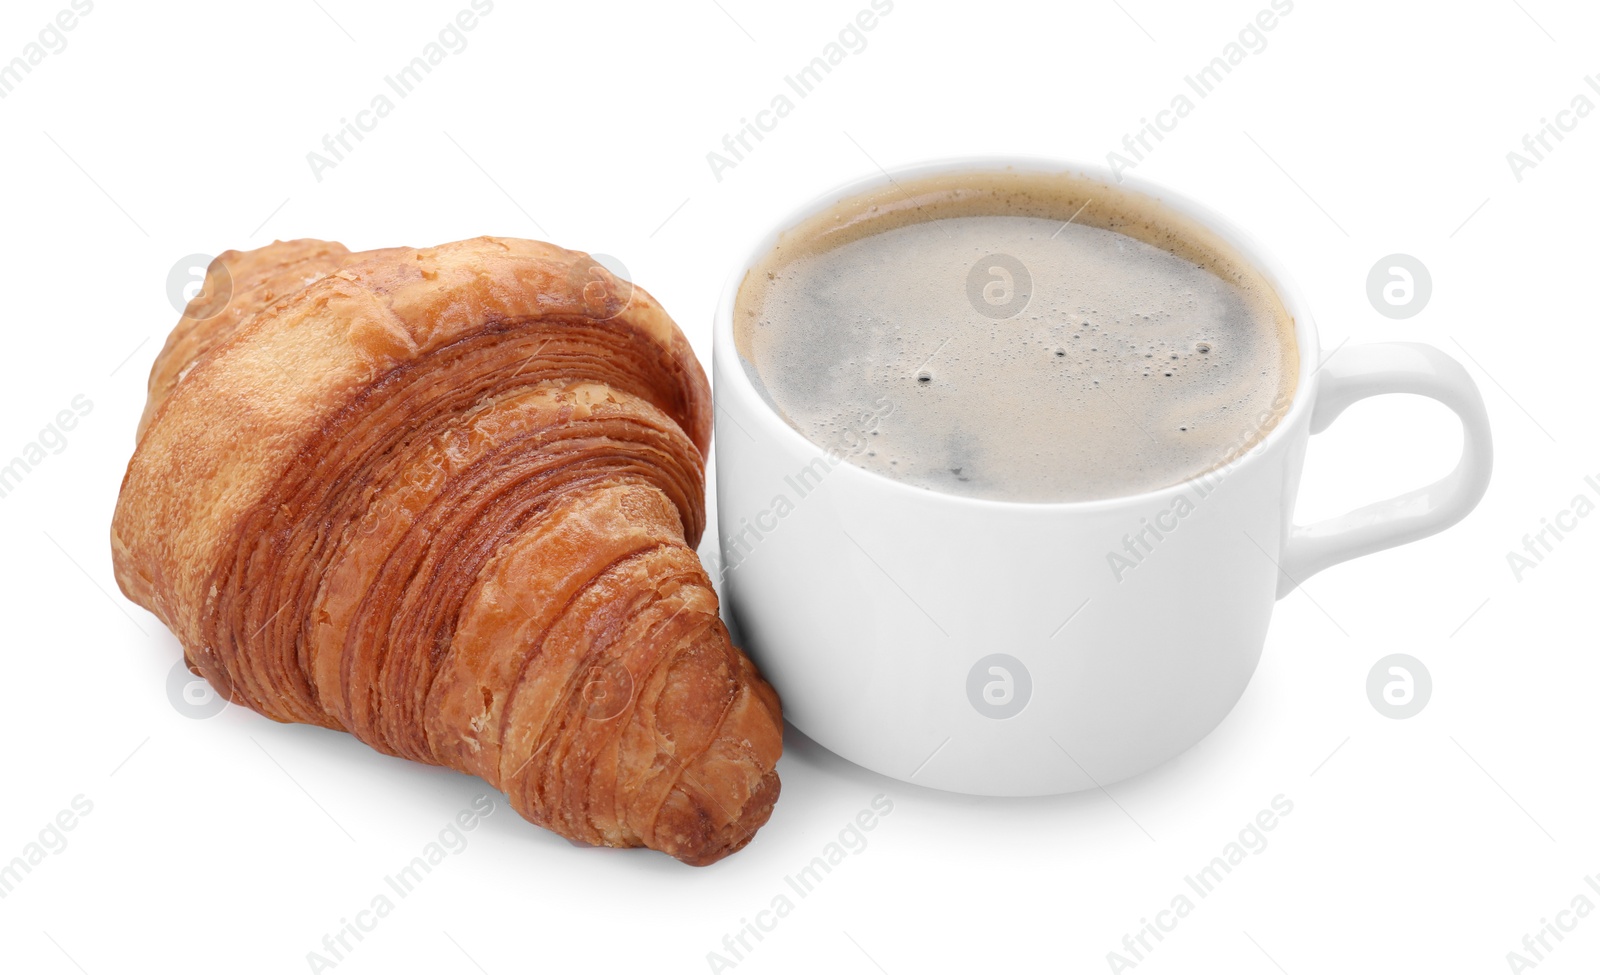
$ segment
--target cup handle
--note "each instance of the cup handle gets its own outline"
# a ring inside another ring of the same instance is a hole
[[[1464,431],[1462,456],[1452,473],[1432,484],[1309,526],[1292,526],[1285,541],[1280,565],[1278,598],[1282,598],[1315,573],[1346,560],[1426,537],[1457,523],[1473,509],[1487,490],[1494,456],[1486,409],[1477,385],[1459,362],[1432,346],[1414,343],[1376,343],[1339,350],[1321,369],[1321,383],[1312,412],[1310,433],[1321,433],[1351,404],[1366,397],[1394,393],[1422,394],[1443,403],[1460,417]]]

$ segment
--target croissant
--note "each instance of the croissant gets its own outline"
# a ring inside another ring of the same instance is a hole
[[[539,242],[485,237],[431,248],[352,252],[337,244],[306,240],[220,255],[154,364],[137,446],[123,480],[111,532],[118,585],[179,637],[189,666],[228,699],[273,719],[346,730],[378,751],[483,777],[524,817],[581,844],[656,848],[694,866],[711,863],[747,845],[776,802],[782,729],[778,699],[719,621],[717,597],[694,551],[704,528],[704,457],[712,433],[708,382],[685,337],[652,296],[609,273],[586,255]]]

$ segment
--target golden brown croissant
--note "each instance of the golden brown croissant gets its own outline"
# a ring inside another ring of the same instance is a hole
[[[228,698],[274,719],[347,730],[379,751],[475,774],[504,790],[521,815],[578,842],[649,847],[698,866],[742,848],[772,812],[782,731],[777,697],[728,638],[709,579],[693,551],[703,531],[704,456],[711,430],[709,386],[687,340],[655,300],[578,253],[534,241],[482,238],[431,248],[350,253],[340,245],[304,240],[219,256],[152,370],[149,401],[118,503],[111,534],[117,579],[126,596],[155,613],[179,638],[190,666]]]

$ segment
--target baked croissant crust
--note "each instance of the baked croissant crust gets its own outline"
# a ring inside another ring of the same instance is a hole
[[[476,775],[504,791],[522,816],[580,843],[657,849],[693,865],[712,863],[747,844],[777,800],[782,728],[778,701],[719,621],[716,595],[694,551],[704,528],[704,457],[711,436],[710,388],[686,339],[654,299],[579,253],[527,240],[481,238],[430,248],[351,253],[338,244],[301,240],[219,257],[154,366],[138,443],[123,482],[111,532],[116,576],[124,594],[159,617],[180,639],[189,665],[228,699],[277,720],[346,730],[379,751]]]

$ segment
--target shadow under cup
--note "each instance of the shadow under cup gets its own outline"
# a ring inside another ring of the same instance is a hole
[[[724,288],[714,326],[718,514],[725,606],[748,652],[781,696],[786,718],[811,738],[851,761],[905,782],[964,793],[1020,796],[1064,793],[1103,786],[1157,766],[1198,742],[1228,714],[1253,675],[1276,598],[1325,565],[1439,530],[1469,511],[1487,484],[1489,449],[1481,399],[1454,361],[1424,346],[1382,345],[1320,369],[1316,334],[1303,300],[1287,276],[1233,224],[1168,191],[1090,167],[1016,159],[965,159],[908,167],[841,187],[800,208],[755,246]],[[1293,325],[1293,398],[1269,430],[1200,475],[1153,490],[1083,501],[1012,501],[927,490],[856,465],[846,449],[818,447],[779,416],[740,354],[735,315],[740,285],[796,227],[814,233],[818,215],[831,222],[839,202],[876,194],[889,201],[965,178],[989,185],[1001,175],[1035,187],[1056,180],[1119,200],[1131,227],[1177,228],[1179,238],[1217,242],[1269,287]],[[1394,391],[1432,394],[1460,413],[1469,433],[1461,467],[1437,485],[1305,530],[1291,523],[1308,438],[1357,398]]]

